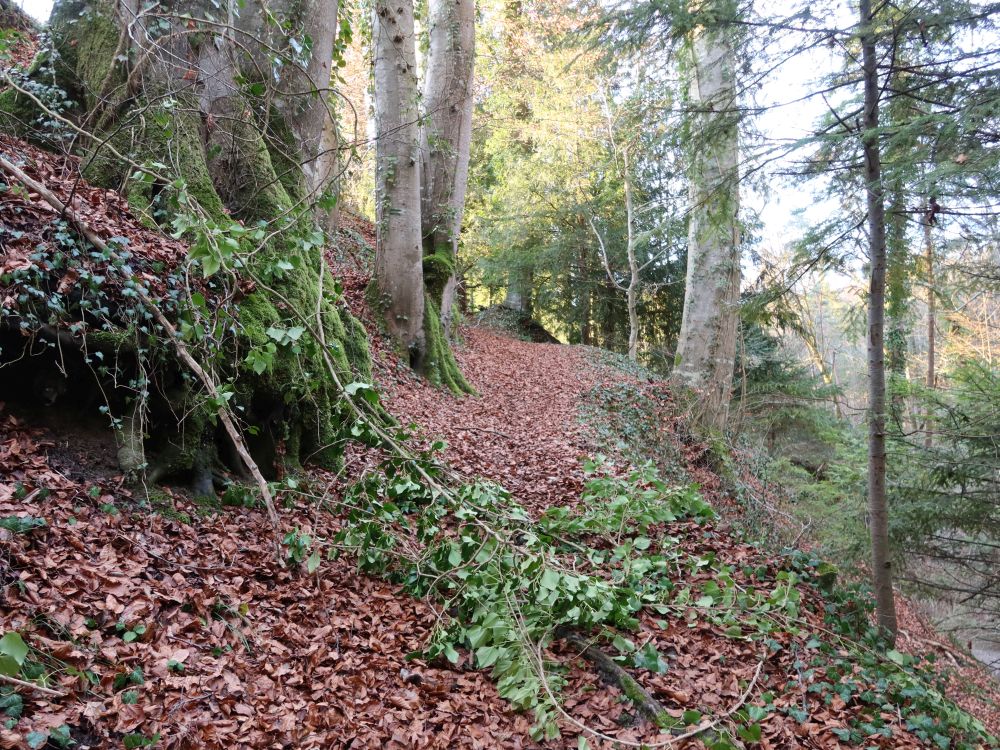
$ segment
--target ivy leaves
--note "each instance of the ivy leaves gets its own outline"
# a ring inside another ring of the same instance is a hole
[[[426,656],[459,664],[465,649],[476,668],[489,669],[501,696],[519,710],[534,710],[536,738],[558,736],[552,697],[566,681],[556,668],[542,665],[542,653],[561,632],[636,628],[638,611],[649,601],[663,596],[647,579],[665,573],[667,564],[681,557],[668,537],[654,533],[654,526],[680,519],[708,520],[715,514],[692,487],[677,488],[664,483],[650,463],[621,478],[600,472],[601,463],[588,465],[590,476],[579,508],[550,508],[537,522],[500,486],[485,482],[466,485],[445,496],[429,492],[414,468],[399,460],[387,462],[384,471],[353,488],[349,522],[335,541],[338,548],[352,551],[364,571],[380,572],[402,582],[409,593],[441,602],[448,614],[426,649]],[[660,673],[668,667],[654,646],[648,645],[633,655],[636,665]]]

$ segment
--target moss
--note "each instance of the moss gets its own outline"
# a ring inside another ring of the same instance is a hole
[[[191,523],[191,518],[189,514],[185,512],[177,510],[174,498],[169,493],[154,485],[152,486],[146,486],[143,488],[146,502],[154,512],[169,520],[175,521],[187,525]]]
[[[19,137],[25,137],[31,134],[33,129],[30,125],[38,118],[39,111],[29,99],[13,89],[0,90],[0,131]]]
[[[212,183],[223,202],[231,211],[234,217],[250,223],[261,221],[273,222],[286,215],[293,205],[293,200],[279,178],[269,150],[261,133],[253,123],[238,118],[246,117],[248,113],[237,114],[238,120],[229,132],[220,133],[221,137],[209,145],[220,147],[208,163],[209,173],[213,176]],[[308,227],[300,222],[298,229],[304,230]],[[287,218],[288,225],[292,223],[292,218]],[[231,144],[238,144],[237,148],[231,148]]]
[[[352,365],[355,373],[363,382],[371,383],[373,379],[372,364],[367,337],[367,333],[361,321],[356,318],[348,312],[344,312],[347,318],[346,326],[348,330],[344,342],[347,358]]]
[[[114,101],[104,102],[105,92],[109,91],[111,87],[124,82],[121,66],[116,62],[120,34],[112,17],[97,5],[82,14],[75,37],[77,62],[76,70],[83,87],[84,103],[89,111],[110,104],[114,106]]]
[[[439,387],[446,387],[457,395],[466,394],[475,394],[474,390],[461,373],[440,321],[440,314],[437,306],[429,294],[425,297],[424,325],[426,340],[426,355],[422,372],[428,380]]]
[[[298,316],[319,311],[325,341],[342,381],[371,380],[371,362],[363,326],[333,304],[333,278],[323,277],[324,299],[320,299],[319,273],[326,274],[312,219],[290,213],[306,193],[291,131],[276,115],[267,123],[268,139],[249,111],[235,113],[233,118],[220,118],[214,132],[202,121],[196,97],[176,94],[169,98],[173,106],[164,106],[152,91],[148,100],[118,98],[123,70],[114,60],[119,41],[113,6],[108,0],[60,0],[52,25],[58,82],[88,115],[99,133],[107,134],[118,152],[134,155],[135,160],[165,163],[164,173],[184,179],[187,193],[213,221],[223,224],[237,218],[249,226],[266,221],[269,232],[277,232],[264,248],[253,247],[252,274],[266,280],[287,302],[261,288],[240,301],[237,333],[225,344],[233,364],[219,375],[236,380],[236,402],[251,423],[257,419],[266,437],[254,438],[266,472],[280,455],[292,467],[307,457],[331,465],[338,464],[340,427],[338,411],[339,394],[317,343],[303,337],[299,351],[280,346],[269,369],[259,375],[243,362],[248,350],[272,343],[268,330],[302,325]],[[96,144],[81,156],[85,179],[94,184],[123,191],[149,225],[185,208],[174,185],[128,179],[133,168]],[[196,408],[177,431],[159,432],[164,473],[184,471],[206,460],[206,449],[214,450],[216,427],[205,410]],[[31,123],[38,114],[11,92],[0,92],[0,110]],[[128,331],[91,333],[95,346],[116,348],[124,345]],[[276,278],[273,267],[277,260],[292,262],[294,270]]]
[[[449,247],[448,250],[439,249],[432,253],[424,255],[422,264],[425,287],[431,298],[436,300],[441,299],[446,284],[453,274],[455,269],[455,263]]]
[[[304,201],[308,193],[303,173],[299,161],[291,156],[296,153],[295,136],[275,108],[272,105],[267,126],[268,135],[267,144],[269,155],[276,174],[288,196],[296,202]]]

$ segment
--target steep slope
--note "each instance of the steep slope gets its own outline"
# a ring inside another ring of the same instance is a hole
[[[975,723],[941,698],[932,672],[901,651],[881,659],[854,637],[867,631],[862,598],[831,588],[829,571],[806,555],[776,555],[744,542],[702,505],[692,479],[720,506],[727,498],[726,485],[704,463],[705,447],[680,438],[685,430],[662,384],[601,362],[592,350],[516,341],[492,330],[468,327],[458,359],[480,395],[456,398],[415,378],[377,335],[373,337],[375,376],[386,406],[403,424],[415,423],[422,442],[445,436],[444,460],[466,478],[487,477],[505,485],[528,512],[502,554],[522,555],[543,526],[551,538],[569,528],[553,556],[573,565],[594,564],[589,586],[631,576],[633,562],[661,566],[634,578],[628,619],[587,629],[562,628],[525,644],[536,650],[540,682],[523,696],[527,706],[562,687],[549,719],[562,735],[533,741],[531,713],[515,713],[494,684],[473,639],[433,660],[421,655],[439,626],[463,615],[453,601],[414,599],[403,554],[378,577],[359,574],[338,533],[357,525],[358,498],[349,487],[376,474],[385,452],[353,447],[340,473],[311,469],[280,486],[284,564],[275,559],[268,519],[251,493],[234,484],[224,495],[193,502],[184,488],[158,487],[129,491],[117,471],[111,434],[73,419],[72,408],[23,410],[12,403],[0,407],[0,648],[2,747],[142,747],[189,748],[467,747],[472,748],[660,746],[697,747],[986,747]],[[341,272],[348,303],[364,319],[364,273]],[[660,460],[659,472],[630,473],[645,447]],[[625,675],[628,697],[657,706],[659,724],[640,719],[641,710],[619,689]],[[585,474],[582,461],[603,451],[612,457],[605,467]],[[550,589],[554,609],[573,577],[560,574]],[[93,207],[103,229],[114,234],[119,218]],[[997,703],[972,708],[995,728]],[[25,212],[18,222],[47,221],[48,212]],[[637,534],[633,508],[648,518]],[[438,518],[446,538],[454,519]],[[505,591],[525,605],[524,590]],[[663,515],[668,500],[678,512]]]

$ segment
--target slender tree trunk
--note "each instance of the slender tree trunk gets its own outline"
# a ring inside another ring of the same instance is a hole
[[[833,366],[828,364],[823,357],[819,344],[814,333],[804,325],[800,337],[806,348],[812,362],[826,385],[836,387]],[[843,418],[840,396],[834,396],[835,413],[838,419]]]
[[[416,64],[413,7],[412,0],[376,0],[373,30],[377,154],[376,158],[377,242],[375,277],[384,307],[386,324],[391,334],[409,353],[411,365],[420,370],[425,356],[423,263],[422,259],[420,205],[420,172]]]
[[[592,305],[593,307],[591,286],[588,282],[587,261],[588,249],[586,245],[581,243],[577,255],[577,262],[578,270],[576,276],[576,285],[579,290],[581,338],[581,344],[589,346],[593,343]],[[579,221],[583,222],[582,215]]]
[[[426,121],[422,139],[423,173],[422,229],[424,253],[445,261],[433,264],[425,272],[428,293],[440,307],[442,324],[449,333],[457,285],[456,260],[469,171],[473,101],[475,26],[475,0],[429,0],[429,50],[424,90]]]
[[[627,253],[630,275],[630,279],[626,294],[629,320],[629,334],[628,353],[629,359],[633,362],[637,361],[639,326],[637,307],[637,300],[640,282],[640,271],[636,255],[634,217],[634,207],[631,178],[629,172],[630,167],[627,151],[624,154],[624,186],[626,206],[627,230]]]
[[[737,220],[739,205],[738,172],[738,136],[735,85],[735,52],[725,27],[696,29],[691,40],[691,60],[690,103],[694,141],[688,169],[690,208],[687,277],[683,315],[674,370],[674,381],[698,394],[699,408],[695,418],[703,427],[724,430],[728,414],[735,356],[740,278],[740,233]]]
[[[891,428],[899,433],[904,431],[907,409],[904,387],[907,380],[907,361],[908,357],[907,334],[907,317],[910,295],[908,263],[909,250],[906,233],[907,226],[905,200],[901,181],[893,180],[888,189],[889,201],[886,234],[887,267],[886,272],[886,312],[888,327],[885,345],[886,352],[890,401]]]
[[[864,94],[864,123],[863,140],[869,233],[870,283],[868,318],[869,418],[868,497],[873,573],[877,619],[880,630],[894,643],[898,628],[895,608],[888,534],[889,521],[886,491],[886,451],[885,442],[886,400],[884,334],[886,266],[886,236],[884,190],[882,182],[879,137],[879,86],[871,0],[859,0],[860,26],[863,62]]]
[[[935,282],[934,250],[930,219],[925,219],[924,226],[925,255],[927,282],[927,303],[928,307],[927,320],[927,361],[926,384],[927,388],[932,390],[936,388],[935,358],[936,334],[936,295],[934,286]],[[925,447],[929,449],[933,447],[933,432],[929,418],[925,427]]]

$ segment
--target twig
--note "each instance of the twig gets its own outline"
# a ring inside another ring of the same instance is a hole
[[[280,522],[269,487],[258,466],[252,457],[232,418],[228,405],[220,401],[218,416],[241,458],[250,471],[259,489],[275,533],[275,549],[280,561]],[[73,223],[84,238],[101,251],[110,252],[110,247],[72,208],[64,204],[56,195],[0,154],[0,167],[26,187],[33,191]],[[218,395],[218,387],[214,380],[191,354],[188,348],[180,338],[175,328],[165,316],[143,287],[137,283],[134,288],[140,300],[151,312],[159,325],[166,331],[180,358],[197,377],[211,394]]]
[[[555,709],[568,721],[579,729],[598,738],[623,746],[648,749],[670,747],[689,739],[710,731],[723,721],[733,715],[746,703],[756,686],[766,660],[766,654],[759,662],[753,677],[744,692],[729,709],[706,724],[702,724],[682,734],[674,736],[667,740],[655,743],[631,741],[605,734],[588,726],[572,716],[561,706],[552,692],[544,673],[544,663],[540,648],[535,646],[534,653],[542,686]]]
[[[17,686],[30,689],[47,696],[54,697],[66,697],[66,693],[37,685],[37,684],[10,676],[0,674],[0,682],[5,682]]]

